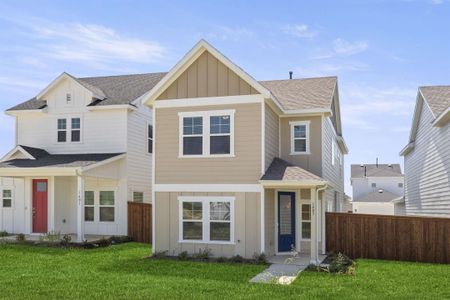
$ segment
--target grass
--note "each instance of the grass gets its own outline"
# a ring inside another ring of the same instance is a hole
[[[92,250],[49,248],[21,245],[0,245],[0,299],[78,299],[82,298],[97,299],[152,299],[233,298],[273,299],[316,298],[326,299],[399,298],[407,299],[418,298],[450,299],[450,265],[440,265],[370,260],[358,260],[357,265],[357,276],[339,276],[323,273],[303,272],[291,286],[284,286],[261,284],[251,284],[247,281],[266,267],[258,265],[244,265],[201,263],[168,260],[144,259],[151,251],[148,245],[129,243],[110,247]]]

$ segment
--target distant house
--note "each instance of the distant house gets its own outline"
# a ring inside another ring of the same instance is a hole
[[[353,211],[353,205],[352,198],[346,194],[345,193],[342,207],[341,212],[345,212],[352,213]]]
[[[405,201],[406,215],[425,215],[450,217],[450,111],[450,86],[428,86],[419,88],[416,101],[416,105],[408,144],[399,154],[404,156],[405,172]]]
[[[399,164],[363,164],[359,165],[351,165],[351,182],[353,190],[353,197],[352,208],[354,213],[373,214],[400,215],[404,214],[403,192],[404,188],[404,178]]]

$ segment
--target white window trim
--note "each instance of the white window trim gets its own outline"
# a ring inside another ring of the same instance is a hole
[[[178,218],[179,226],[179,243],[191,243],[224,244],[235,244],[234,232],[235,228],[235,208],[234,204],[235,200],[235,197],[221,196],[178,196],[179,206],[179,214]],[[230,202],[230,241],[218,241],[210,240],[210,202]],[[202,202],[202,230],[203,240],[183,240],[183,202]]]
[[[56,134],[55,141],[56,139],[56,144],[81,144],[83,141],[83,125],[84,121],[81,115],[74,115],[72,116],[57,116],[56,119]],[[80,141],[78,141],[72,142],[72,119],[74,119],[75,118],[79,118],[80,120],[80,128],[78,129],[73,129],[75,130],[79,130],[80,132]],[[65,131],[66,133],[66,141],[64,142],[59,142],[58,139],[58,132],[60,131]],[[61,119],[65,119],[66,121],[66,128],[67,129],[63,130],[58,129],[58,120]]]
[[[89,205],[87,206],[84,204],[85,207],[94,207],[94,221],[83,221],[87,224],[116,224],[118,220],[118,200],[117,195],[118,197],[118,192],[117,188],[113,187],[109,188],[110,187],[101,187],[97,188],[86,188],[85,191],[90,191],[94,192],[94,205]],[[100,208],[103,207],[114,207],[114,221],[100,221]],[[114,205],[100,205],[100,192],[102,192],[103,191],[110,191],[114,192]]]
[[[2,209],[9,210],[14,208],[14,189],[11,187],[6,186],[0,189],[0,197],[1,201],[0,204],[0,209]],[[3,207],[3,200],[5,199],[11,199],[11,207]],[[11,192],[11,197],[9,198],[8,197],[4,198],[3,195],[3,191],[6,190],[10,190]]]
[[[302,199],[300,202],[299,219],[300,224],[300,228],[299,237],[300,241],[311,241],[311,238],[307,239],[303,238],[302,234],[303,228],[303,224],[304,222],[309,223],[311,224],[310,231],[312,227],[312,204],[310,200],[306,200],[308,201]],[[308,221],[304,221],[302,217],[302,205],[309,205],[310,213],[310,220]]]
[[[235,110],[234,109],[230,110],[201,111],[193,112],[178,112],[179,118],[179,158],[206,158],[229,157],[235,157],[234,144],[234,140],[235,136],[234,131],[234,118]],[[230,154],[210,154],[210,116],[221,116],[223,115],[230,115]],[[202,117],[203,123],[202,121],[203,130],[201,135],[189,135],[192,136],[201,136],[203,143],[202,155],[184,155],[183,152],[183,117]]]
[[[310,151],[310,122],[309,120],[307,121],[293,121],[289,122],[291,128],[290,129],[291,134],[290,138],[291,142],[291,150],[290,155],[307,155],[311,154]],[[306,151],[303,152],[299,151],[295,151],[294,134],[294,127],[301,125],[305,126],[306,134],[305,133],[306,139]]]

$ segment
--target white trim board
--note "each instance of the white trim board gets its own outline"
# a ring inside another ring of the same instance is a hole
[[[263,192],[263,187],[259,184],[154,184],[153,189],[154,192],[254,192],[259,193]]]
[[[260,95],[241,95],[237,96],[232,96],[210,97],[188,98],[183,99],[163,100],[159,100],[154,102],[153,108],[166,108],[183,107],[206,106],[214,105],[215,106],[220,105],[237,104],[260,103],[264,103],[264,98]]]

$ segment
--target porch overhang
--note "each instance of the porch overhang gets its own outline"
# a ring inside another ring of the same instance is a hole
[[[261,185],[266,188],[275,188],[279,187],[288,188],[311,188],[320,187],[324,186],[328,184],[327,181],[317,180],[304,180],[300,181],[284,180],[260,180]]]

